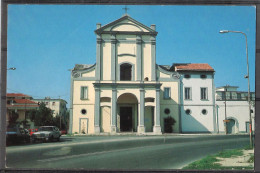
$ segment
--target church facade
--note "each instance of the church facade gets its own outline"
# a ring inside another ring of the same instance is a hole
[[[157,34],[155,25],[146,26],[127,15],[124,16],[106,25],[97,24],[95,32],[96,36],[96,64],[91,65],[81,64],[76,64],[71,73],[71,93],[70,128],[68,132],[82,134],[117,133],[130,132],[142,134],[147,133],[159,134],[164,133],[180,133],[182,130],[181,118],[182,114],[181,95],[185,94],[183,88],[181,75],[175,66],[156,65],[156,38]],[[208,110],[211,117],[208,121],[213,121],[212,110]],[[207,131],[214,131],[211,125]],[[210,90],[213,86],[204,86]],[[214,72],[209,74],[214,76]]]

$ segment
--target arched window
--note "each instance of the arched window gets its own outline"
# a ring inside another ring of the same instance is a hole
[[[121,65],[120,66],[120,80],[123,81],[131,81],[132,77],[132,65],[128,64],[129,63],[125,63]]]

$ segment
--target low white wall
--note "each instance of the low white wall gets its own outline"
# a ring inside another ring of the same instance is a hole
[[[248,102],[246,101],[227,101],[226,104],[226,111],[227,119],[231,118],[232,119],[237,120],[238,125],[236,124],[237,129],[236,130],[237,134],[239,132],[246,132],[246,122],[249,122],[249,109]],[[225,132],[223,120],[225,119],[225,106],[224,102],[226,101],[216,101],[216,117],[218,121],[218,126],[219,132]],[[252,115],[251,113],[252,119],[252,128],[254,131],[254,123],[255,111],[253,107],[251,105],[251,108],[253,111]]]

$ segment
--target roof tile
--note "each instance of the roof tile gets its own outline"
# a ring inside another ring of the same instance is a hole
[[[174,66],[176,67],[176,71],[214,71],[214,70],[210,65],[205,63],[206,64],[192,64],[178,65]]]

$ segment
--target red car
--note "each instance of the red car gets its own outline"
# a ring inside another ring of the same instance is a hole
[[[38,129],[28,129],[29,131],[30,136],[34,133],[38,131]]]
[[[67,130],[65,129],[60,131],[61,133],[61,135],[67,134]]]

